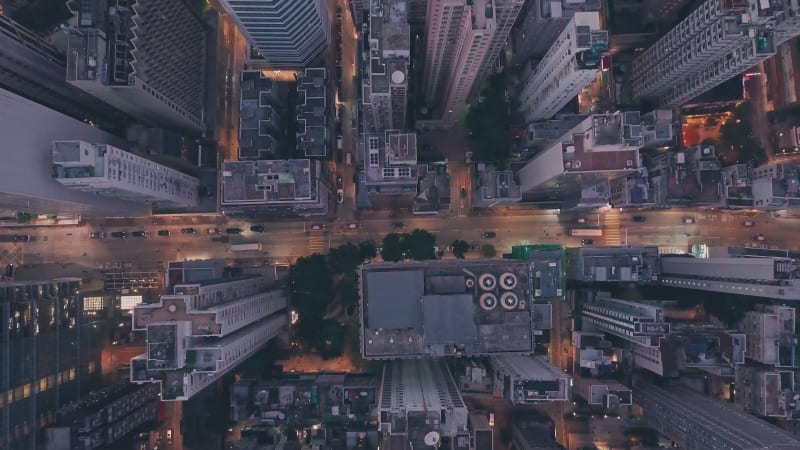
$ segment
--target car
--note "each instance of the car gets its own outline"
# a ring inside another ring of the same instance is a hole
[[[255,232],[262,233],[265,231],[265,227],[262,225],[254,225],[249,227],[250,231]]]
[[[466,189],[464,185],[461,185],[460,188],[460,196],[462,197],[466,197]]]
[[[167,444],[173,444],[173,428],[172,430],[171,428],[166,430],[166,438]]]
[[[490,231],[489,232],[485,232],[481,234],[482,238],[487,239],[492,239],[496,237],[496,232]]]
[[[645,216],[641,216],[637,215],[638,216],[633,216],[632,219],[633,222],[640,222],[638,223],[646,222],[647,218]]]
[[[347,226],[348,229],[353,230],[362,228],[360,223],[349,223]]]
[[[30,242],[32,239],[33,238],[29,235],[16,235],[13,237],[13,241],[16,242]]]
[[[197,233],[197,229],[192,227],[188,227],[186,228],[182,228],[181,231],[182,234],[191,234],[193,235]]]
[[[211,228],[207,229],[207,234],[212,235],[218,235],[222,234],[223,230],[220,228],[218,228],[214,227],[216,228]]]
[[[94,232],[90,233],[90,238],[95,239],[103,239],[107,236],[105,236],[105,232],[101,231],[97,231],[99,232]]]
[[[742,223],[743,226],[748,227],[752,227],[756,224],[752,221],[748,220]]]
[[[135,231],[131,233],[133,237],[138,237],[143,238],[147,237],[147,232],[145,231]]]
[[[228,234],[231,234],[236,235],[240,234],[244,231],[242,229],[238,228],[228,228],[224,231]]]
[[[589,246],[594,245],[594,240],[592,239],[582,239],[581,243],[585,246]]]
[[[692,217],[684,217],[683,219],[683,223],[686,224],[694,224],[696,221],[696,219]]]
[[[392,226],[395,228],[401,229],[405,228],[405,223],[401,221],[396,221],[392,223]]]
[[[311,230],[316,231],[321,231],[326,229],[326,225],[324,224],[312,224],[310,227]]]
[[[167,237],[171,235],[170,230],[166,230],[166,229],[164,230],[159,230],[157,233],[158,236],[163,236]]]
[[[128,233],[124,231],[117,231],[111,233],[111,237],[121,239],[126,238],[128,237]]]
[[[587,222],[587,218],[585,217],[579,217],[577,220],[578,223],[581,224],[585,224]]]
[[[342,189],[338,189],[336,193],[337,203],[342,204],[344,199],[344,193]]]
[[[765,241],[765,236],[762,234],[757,235],[753,236],[753,240],[756,241],[761,241],[759,242]]]

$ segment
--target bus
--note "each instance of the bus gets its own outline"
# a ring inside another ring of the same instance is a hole
[[[603,230],[600,228],[572,228],[570,231],[570,236],[577,237],[601,237],[603,234]]]
[[[261,243],[246,243],[244,244],[231,244],[229,248],[230,252],[247,251],[253,250],[257,251],[261,250]]]

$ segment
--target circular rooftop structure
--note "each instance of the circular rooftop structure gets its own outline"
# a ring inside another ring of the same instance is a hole
[[[395,84],[403,83],[405,79],[405,75],[402,71],[398,70],[392,72],[391,77],[392,82]]]

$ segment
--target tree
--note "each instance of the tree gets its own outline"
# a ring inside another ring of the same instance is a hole
[[[371,241],[363,241],[359,243],[358,247],[363,261],[364,260],[374,259],[377,255],[377,250],[374,242],[370,240]]]
[[[320,356],[324,359],[330,359],[338,357],[343,354],[344,346],[344,337],[345,333],[344,326],[335,320],[328,319],[323,321],[320,328],[319,339],[315,346],[320,351]]]
[[[338,274],[353,272],[364,260],[361,254],[360,248],[350,242],[335,248],[331,249],[327,256],[327,263],[333,273]]]
[[[482,257],[487,258],[491,258],[495,257],[497,253],[495,248],[493,245],[489,244],[485,244],[481,246],[480,253]]]
[[[453,249],[453,254],[458,258],[463,259],[465,258],[465,254],[469,251],[470,247],[466,241],[462,240],[454,240],[451,245]]]
[[[739,162],[757,166],[767,161],[766,153],[753,135],[752,119],[755,109],[751,102],[747,101],[740,104],[736,109],[733,114],[720,128],[721,142],[723,146],[727,146],[735,151]]]
[[[406,254],[414,260],[427,260],[436,259],[435,246],[436,239],[433,234],[425,230],[419,229],[415,229],[410,233],[402,235],[402,244]]]
[[[480,100],[471,106],[465,120],[465,124],[470,133],[471,148],[474,153],[474,159],[482,161],[498,161],[506,159],[510,155],[511,142],[509,105],[506,100],[505,85],[502,75],[493,75],[489,80],[484,90],[481,94]]]
[[[404,259],[404,248],[401,235],[396,233],[390,233],[385,236],[383,240],[383,246],[381,254],[382,258],[386,261],[398,262]]]

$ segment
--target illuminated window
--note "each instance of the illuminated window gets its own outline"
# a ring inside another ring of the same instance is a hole
[[[31,394],[31,383],[28,383],[23,386],[23,398],[29,398]]]
[[[85,297],[83,300],[83,305],[84,311],[99,311],[103,309],[103,297],[97,296],[91,297]]]
[[[142,302],[142,296],[138,295],[134,296],[126,296],[124,295],[120,297],[120,308],[123,310],[129,310],[134,308],[134,306]]]
[[[71,381],[75,379],[76,375],[76,371],[74,368],[69,370],[69,380]]]
[[[95,372],[96,368],[96,362],[94,361],[90,361],[88,365],[88,369],[87,370],[89,374],[91,374]]]
[[[14,402],[14,395],[13,390],[8,390],[6,395],[7,399],[7,403],[10,404]]]
[[[48,378],[44,377],[40,379],[39,384],[39,392],[41,392],[46,391],[48,387],[47,383],[47,379]]]

